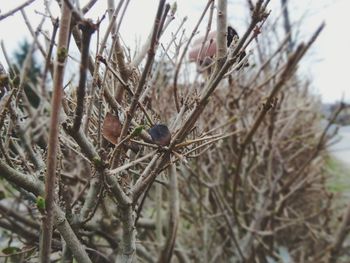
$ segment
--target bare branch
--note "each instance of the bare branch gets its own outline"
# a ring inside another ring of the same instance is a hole
[[[43,218],[42,230],[43,229],[41,242],[40,259],[42,263],[50,261],[51,248],[53,215],[55,192],[56,173],[57,161],[58,141],[59,127],[60,123],[59,119],[61,110],[61,104],[63,93],[63,87],[64,71],[68,49],[68,44],[70,24],[71,19],[70,10],[64,2],[62,5],[62,14],[60,23],[58,45],[56,63],[54,73],[54,89],[52,103],[50,128],[48,145],[47,168],[45,187],[45,200],[46,214]]]
[[[226,56],[227,50],[227,40],[226,42],[227,36],[227,0],[220,0],[218,1],[217,12],[217,28],[216,33],[217,31],[216,38],[217,48],[216,53],[218,61],[219,64],[223,65],[224,61],[221,60]]]
[[[168,230],[167,228],[168,233],[166,241],[160,256],[157,262],[170,262],[172,257],[175,246],[176,240],[177,231],[179,219],[179,198],[177,178],[176,165],[174,163],[169,166],[168,172],[169,170],[170,186],[170,192],[169,209]]]
[[[84,104],[86,84],[87,73],[88,67],[89,49],[91,37],[93,33],[94,33],[96,29],[96,25],[94,25],[91,21],[87,20],[83,20],[80,25],[82,32],[82,41],[81,54],[80,75],[79,84],[77,88],[77,103],[74,120],[73,126],[73,130],[77,131],[80,128],[82,120],[84,108]]]
[[[35,1],[36,0],[29,0],[27,1],[21,5],[8,12],[4,14],[0,15],[0,21],[8,17],[9,16],[13,15],[17,12],[21,10],[25,7],[29,5]]]

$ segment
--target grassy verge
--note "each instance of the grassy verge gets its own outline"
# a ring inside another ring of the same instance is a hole
[[[336,194],[349,195],[350,195],[350,166],[349,166],[343,162],[332,156],[328,156],[326,160],[326,172],[328,175],[328,180],[327,186],[329,191]]]

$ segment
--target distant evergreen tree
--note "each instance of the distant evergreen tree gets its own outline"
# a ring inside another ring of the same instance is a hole
[[[38,62],[36,61],[35,56],[32,56],[31,63],[31,65],[28,72],[27,79],[28,83],[24,87],[24,91],[29,101],[33,107],[37,108],[40,102],[40,99],[37,94],[33,91],[33,87],[35,87],[38,83],[39,77],[41,72],[41,68]],[[15,63],[14,61],[13,68],[15,69],[15,73],[18,75],[20,74],[20,70],[22,67],[24,63],[26,57],[31,47],[27,40],[24,40],[20,45],[19,49],[14,53],[14,57]]]

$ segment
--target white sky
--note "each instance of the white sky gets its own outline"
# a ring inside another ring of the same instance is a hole
[[[349,29],[345,26],[349,23],[350,0],[289,0],[290,4],[291,21],[297,23],[301,17],[303,22],[300,28],[300,35],[305,41],[322,21],[326,21],[326,28],[315,44],[307,58],[307,62],[302,69],[307,77],[311,79],[314,92],[320,94],[324,102],[334,102],[344,96],[346,100],[350,101],[349,83],[350,41]],[[158,1],[152,0],[131,0],[126,16],[120,31],[123,38],[128,45],[134,46],[136,40],[143,43],[151,29]],[[0,22],[0,38],[4,43],[8,53],[12,55],[14,50],[18,47],[18,43],[24,38],[31,39],[20,13],[16,14]],[[188,15],[187,28],[187,35],[189,35],[207,1],[205,0],[199,1],[177,0],[178,10],[176,18],[168,32],[175,30],[184,16]],[[246,4],[246,0],[231,0],[229,7],[229,19],[238,29],[239,33],[243,33],[246,22],[242,13],[242,3]],[[27,15],[36,27],[42,17],[33,10],[43,11],[43,0],[37,0],[30,6],[25,9]],[[26,1],[22,0],[12,1],[8,0],[0,0],[0,12],[4,13]],[[104,14],[106,0],[99,0],[96,6],[104,5],[102,9],[92,11],[86,15],[95,21]],[[280,13],[279,6],[280,0],[271,0],[270,8],[274,14]],[[1,50],[0,51],[0,61],[7,67]],[[50,28],[50,22],[46,21],[46,28]],[[54,0],[51,7],[58,7]],[[88,1],[80,0],[81,6]]]

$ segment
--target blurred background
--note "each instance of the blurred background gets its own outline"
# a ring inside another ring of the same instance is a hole
[[[310,81],[313,93],[319,95],[324,103],[333,103],[342,99],[350,101],[348,76],[349,72],[348,61],[350,61],[350,36],[345,21],[349,21],[348,14],[350,7],[350,0],[310,0],[304,1],[288,0],[287,4],[291,27],[297,31],[292,31],[292,39],[306,39],[316,28],[319,24],[325,21],[326,27],[317,41],[308,54],[303,64],[302,72]],[[131,1],[125,17],[125,26],[121,27],[121,36],[125,43],[132,48],[143,43],[151,29],[157,5],[157,1],[145,0],[147,1]],[[20,43],[26,39],[30,39],[30,33],[20,12],[18,12],[12,16],[2,21],[0,25],[0,38],[10,56],[13,56],[14,51],[20,47]],[[184,26],[187,35],[189,35],[200,15],[207,1],[195,1],[177,0],[178,9],[175,21],[169,26],[175,29],[181,22],[183,17],[188,16]],[[237,30],[241,34],[245,31],[249,19],[246,6],[248,1],[233,0],[228,1],[229,21]],[[26,15],[33,25],[38,25],[43,17],[44,9],[43,1],[37,0],[25,9]],[[282,19],[282,1],[272,0],[269,5],[273,19]],[[20,1],[1,1],[1,15],[18,6]],[[96,21],[106,9],[103,3],[98,8],[94,8],[86,15]],[[205,21],[199,29],[198,35],[204,34],[206,23]],[[50,22],[46,20],[44,28],[51,28]],[[79,3],[82,7],[88,1],[80,0]],[[101,25],[102,29],[107,25],[107,19]],[[3,55],[0,51],[0,60],[4,61]],[[57,4],[50,7],[56,7],[58,12]]]

